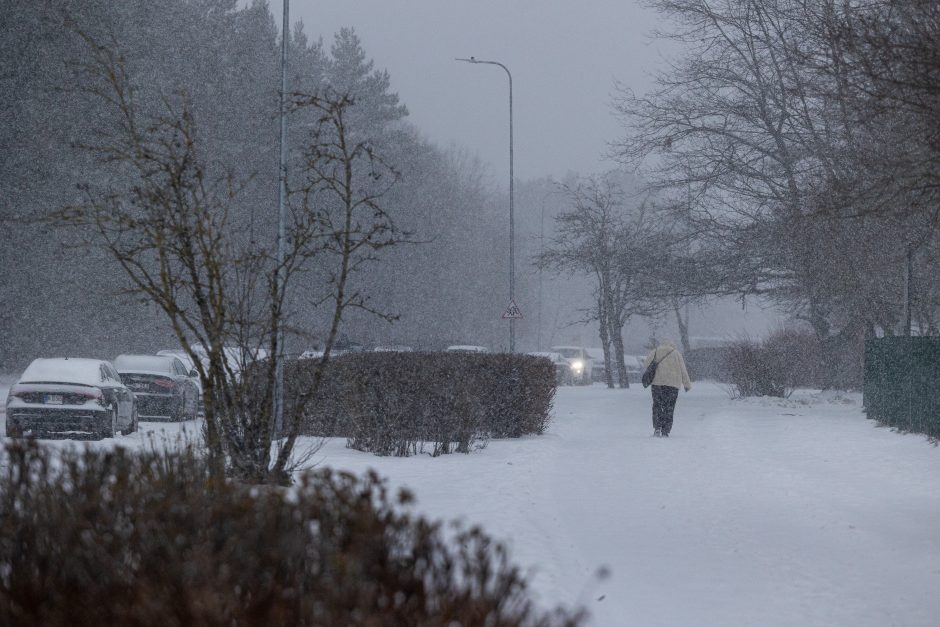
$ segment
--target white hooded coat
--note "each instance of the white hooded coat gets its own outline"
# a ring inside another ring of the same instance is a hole
[[[652,385],[669,386],[677,388],[683,388],[688,392],[691,388],[691,384],[682,355],[671,342],[664,342],[650,352],[645,361],[644,370],[655,359],[658,363],[655,376]]]

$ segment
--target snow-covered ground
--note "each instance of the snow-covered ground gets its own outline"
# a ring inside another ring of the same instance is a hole
[[[722,387],[699,382],[690,394],[680,394],[672,438],[650,438],[649,393],[638,386],[626,391],[599,387],[560,389],[553,424],[546,436],[492,442],[481,452],[440,457],[382,458],[346,449],[343,440],[330,440],[313,461],[358,473],[372,467],[396,485],[414,490],[420,511],[433,517],[477,523],[510,545],[514,561],[531,571],[533,589],[545,604],[584,604],[592,614],[592,624],[607,626],[792,626],[937,626],[940,613],[940,450],[919,436],[895,434],[863,418],[859,397],[801,393],[788,400],[730,400]],[[138,446],[178,433],[181,425],[144,424],[141,434],[93,444]],[[199,428],[188,422],[190,434]]]

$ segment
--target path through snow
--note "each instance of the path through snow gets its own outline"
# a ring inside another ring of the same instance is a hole
[[[609,390],[601,386],[559,389],[552,428],[544,436],[494,442],[474,454],[439,457],[381,458],[344,448],[344,440],[332,440],[316,455],[316,463],[356,472],[374,468],[396,486],[407,486],[417,495],[419,510],[435,518],[460,519],[508,542],[514,561],[531,571],[533,589],[545,604],[584,604],[591,612],[593,626],[735,627],[752,626],[936,627],[940,616],[940,450],[918,436],[895,434],[864,419],[857,394],[846,399],[805,393],[787,401],[753,400],[731,401],[721,386],[698,382],[690,394],[680,394],[672,438],[652,439],[648,390]],[[150,436],[175,435],[181,426],[147,423],[139,434],[93,444],[144,447]]]
[[[421,510],[435,517],[466,519],[509,541],[517,562],[534,569],[534,588],[546,603],[582,603],[592,611],[594,625],[687,626],[937,626],[940,613],[940,452],[921,437],[895,434],[863,418],[857,394],[846,401],[807,393],[787,401],[731,401],[721,386],[698,383],[692,393],[680,395],[672,438],[652,438],[647,389],[564,388],[559,391],[552,430],[542,438],[493,442],[481,453],[440,458],[380,459],[345,449],[334,441],[321,452],[322,463],[359,472],[369,467],[416,492]],[[596,578],[598,569],[610,570],[607,579]]]

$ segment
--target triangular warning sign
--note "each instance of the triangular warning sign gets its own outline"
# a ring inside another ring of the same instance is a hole
[[[509,305],[502,315],[502,319],[521,319],[524,317],[520,309],[513,300]]]

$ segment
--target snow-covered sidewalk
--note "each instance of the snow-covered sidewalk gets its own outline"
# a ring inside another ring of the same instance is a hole
[[[721,386],[698,382],[690,394],[680,394],[672,438],[651,438],[649,390],[609,390],[601,386],[559,389],[552,428],[545,436],[493,442],[472,455],[386,459],[346,449],[342,439],[329,441],[313,462],[359,473],[372,467],[396,486],[407,486],[417,495],[419,511],[434,517],[482,525],[488,533],[509,543],[514,561],[532,572],[532,587],[544,604],[583,604],[591,611],[594,626],[769,626],[934,627],[940,615],[940,450],[919,436],[895,434],[864,419],[858,394],[843,398],[802,392],[788,400],[730,400]],[[143,433],[91,444],[95,446],[145,446],[150,436],[175,435],[181,426],[144,423]],[[199,427],[187,422],[190,434]]]
[[[844,400],[805,393],[787,401],[731,401],[721,386],[698,383],[690,394],[681,394],[670,439],[651,438],[649,390],[608,390],[602,387],[560,389],[556,402],[554,425],[545,437],[493,442],[481,453],[440,458],[382,459],[345,449],[341,441],[331,442],[320,454],[321,463],[358,472],[373,467],[397,484],[414,489],[422,512],[448,519],[459,517],[509,541],[515,561],[534,571],[533,586],[545,603],[584,604],[592,612],[594,625],[687,626],[936,626],[940,612],[940,452],[922,437],[894,434],[863,418],[858,394]],[[606,579],[596,577],[598,570],[610,571]]]

